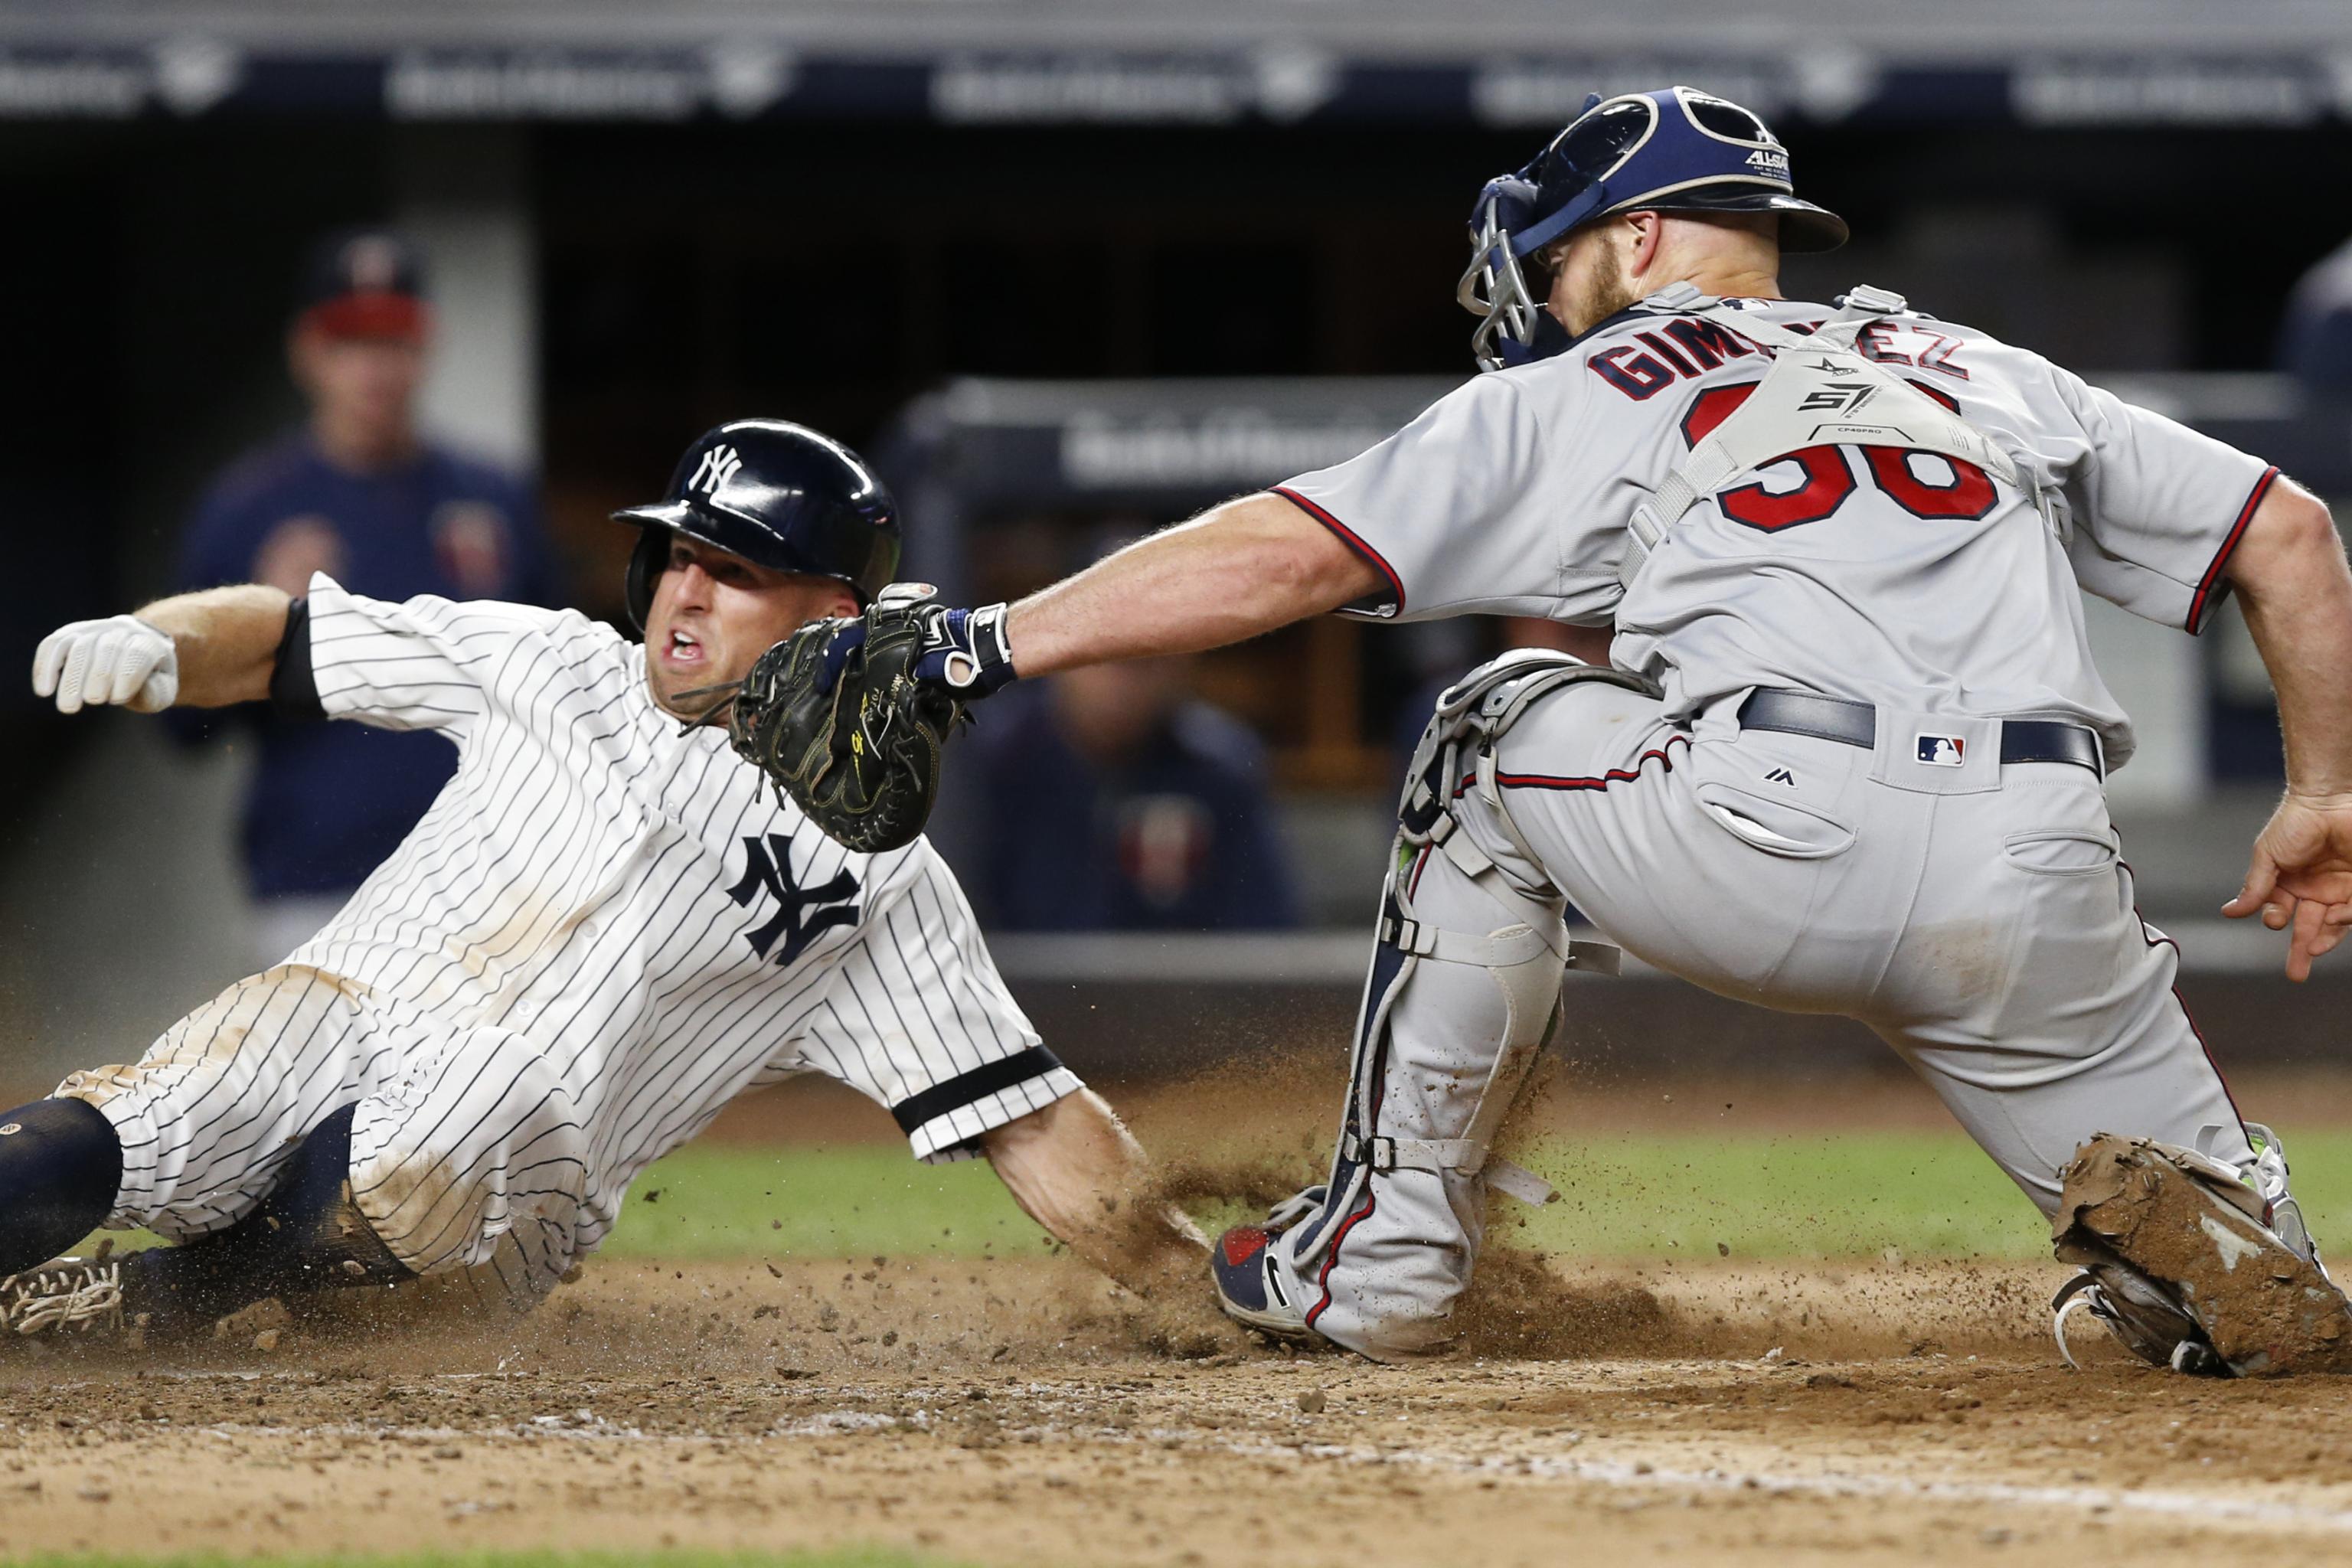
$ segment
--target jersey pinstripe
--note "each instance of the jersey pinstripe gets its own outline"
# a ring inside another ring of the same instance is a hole
[[[190,1237],[234,1222],[266,1191],[281,1152],[329,1110],[353,1101],[353,1196],[394,1253],[421,1271],[483,1264],[510,1235],[538,1288],[603,1238],[634,1175],[706,1125],[734,1094],[803,1071],[823,1072],[892,1108],[919,1158],[961,1158],[971,1138],[1080,1087],[1042,1046],[993,967],[955,879],[925,841],[877,857],[847,852],[773,796],[714,728],[681,729],[651,700],[640,647],[576,613],[421,598],[393,605],[351,594],[320,575],[309,596],[311,677],[330,717],[444,733],[459,750],[458,772],[415,829],[326,928],[278,967],[240,984],[164,1034],[140,1065],[75,1075],[61,1090],[96,1102],[124,1135],[124,1201],[116,1220]]]

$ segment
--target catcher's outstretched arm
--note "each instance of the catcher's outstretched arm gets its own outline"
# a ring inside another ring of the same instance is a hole
[[[1387,582],[1368,560],[1297,505],[1276,495],[1259,493],[1225,503],[1179,527],[1153,535],[1013,605],[1005,637],[1024,678],[1110,660],[1199,651],[1236,642],[1386,591]]]

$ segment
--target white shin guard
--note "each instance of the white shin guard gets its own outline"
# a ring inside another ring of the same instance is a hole
[[[1622,678],[1565,661],[1517,659],[1488,667],[1446,697],[1418,752],[1383,901],[1379,938],[1358,1021],[1349,1089],[1326,1194],[1319,1209],[1283,1234],[1277,1258],[1309,1326],[1327,1338],[1380,1360],[1441,1350],[1454,1331],[1452,1317],[1482,1238],[1489,1187],[1537,1203],[1552,1195],[1539,1178],[1492,1155],[1492,1145],[1560,1015],[1562,976],[1570,966],[1615,971],[1615,948],[1570,941],[1557,894],[1521,889],[1456,830],[1451,814],[1453,783],[1491,752],[1489,742],[1534,693],[1566,679]]]
[[[1511,910],[1441,853],[1427,853],[1417,896],[1392,897],[1363,1004],[1339,1144],[1321,1210],[1283,1237],[1283,1255],[1310,1328],[1375,1358],[1417,1354],[1442,1347],[1482,1236],[1488,1186],[1538,1203],[1551,1194],[1540,1179],[1492,1155],[1492,1144],[1558,1017],[1568,943],[1557,905]]]

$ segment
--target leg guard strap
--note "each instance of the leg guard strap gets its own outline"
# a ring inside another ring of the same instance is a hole
[[[1549,1182],[1514,1163],[1494,1157],[1486,1144],[1471,1140],[1423,1140],[1381,1137],[1363,1138],[1352,1132],[1342,1136],[1339,1156],[1373,1173],[1402,1168],[1454,1172],[1464,1175],[1483,1173],[1491,1186],[1518,1200],[1537,1206],[1549,1202],[1558,1194]]]
[[[1506,928],[1490,935],[1444,931],[1429,922],[1386,914],[1380,922],[1379,940],[1394,945],[1407,953],[1443,962],[1492,968],[1506,967],[1531,962],[1555,950],[1544,932],[1532,927]]]
[[[1549,933],[1529,926],[1485,935],[1443,930],[1429,922],[1385,914],[1379,924],[1378,938],[1413,956],[1490,968],[1503,968],[1531,962],[1548,951],[1558,953],[1566,968],[1611,975],[1620,973],[1622,951],[1611,942]]]

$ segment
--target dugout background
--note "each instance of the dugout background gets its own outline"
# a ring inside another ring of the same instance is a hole
[[[1792,147],[1801,190],[1847,216],[1860,238],[1844,253],[1791,263],[1792,293],[1872,280],[2093,373],[2200,373],[2203,406],[2253,412],[2352,468],[2352,417],[2263,376],[2286,289],[2352,231],[2352,128],[2318,60],[2352,33],[2338,8],[2273,3],[2201,18],[2196,7],[2108,1],[2054,18],[2000,3],[1948,20],[1924,4],[1803,4],[1678,58],[1659,55],[1672,24],[1722,13],[1695,3],[1654,11],[1659,34],[1580,6],[1468,5],[1444,29],[1389,5],[1333,5],[1299,17],[1178,5],[1140,33],[1083,4],[934,21],[921,6],[719,6],[623,21],[621,8],[289,4],[0,7],[0,313],[9,353],[0,389],[0,485],[16,569],[0,576],[0,642],[20,670],[49,626],[126,606],[160,586],[194,487],[232,452],[295,416],[280,353],[293,262],[307,237],[337,223],[393,217],[420,229],[436,253],[449,332],[431,411],[454,440],[538,469],[577,604],[613,616],[625,538],[603,514],[655,492],[685,440],[724,416],[780,413],[870,445],[912,401],[954,378],[1462,376],[1470,320],[1452,302],[1467,204],[1484,177],[1526,161],[1549,132],[1440,78],[1575,50],[1593,80],[1682,79],[1758,98]],[[127,715],[61,720],[33,702],[20,675],[0,682],[0,1078],[40,1078],[58,1059],[118,1059],[235,971],[226,818],[238,758],[180,756]],[[2277,766],[2258,676],[2223,638],[2189,654],[2200,742],[2179,786],[2130,824],[2161,906],[2209,910]],[[1155,123],[1078,93],[972,114],[973,27],[1022,58],[1155,61],[1263,42],[1288,26],[1340,74],[1323,104],[1287,120],[1264,106],[1203,121],[1181,100]],[[739,119],[716,98],[647,119],[641,97],[434,100],[402,83],[417,60],[702,62],[711,72],[746,30],[779,40],[793,63],[777,103]],[[1343,919],[1363,841],[1378,842],[1385,784],[1367,773],[1293,772],[1289,815]],[[1409,643],[1364,651],[1360,730],[1379,732],[1421,673]],[[1806,91],[1801,48],[1826,41],[1881,68],[1875,99]],[[2095,37],[2128,89],[2053,98],[2044,79]],[[225,88],[205,102],[191,38],[236,57]],[[1167,967],[1141,948],[1100,963]]]

